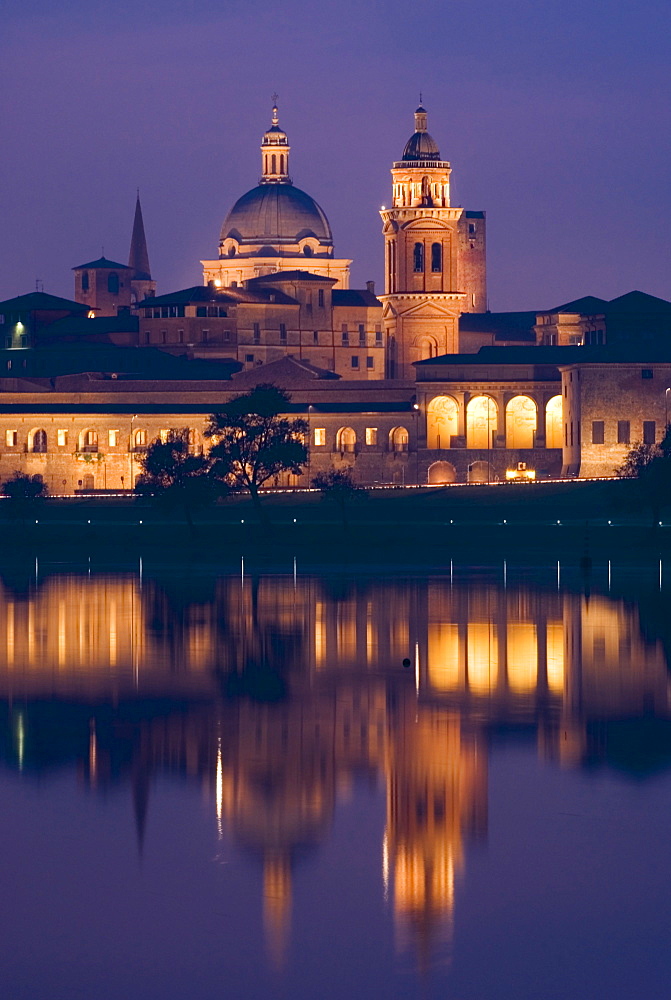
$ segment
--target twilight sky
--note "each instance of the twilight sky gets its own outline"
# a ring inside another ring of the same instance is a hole
[[[394,0],[283,0],[59,0],[0,0],[2,73],[0,100],[4,154],[0,160],[0,299],[33,290],[38,277],[52,293],[73,296],[72,267],[101,255],[127,261],[136,186],[140,188],[152,267],[159,294],[202,281],[199,259],[216,256],[220,225],[233,202],[259,179],[261,137],[270,120],[270,94],[280,94],[280,122],[290,135],[293,181],[320,202],[332,224],[337,255],[353,257],[353,286],[373,277],[382,289],[382,241],[378,208],[389,201],[390,168],[413,129],[413,112],[422,89],[431,132],[453,168],[453,203],[487,211],[490,309],[546,309],[586,293],[610,298],[636,288],[671,299],[669,152],[671,89],[668,46],[671,5],[665,0],[424,0],[420,5]]]

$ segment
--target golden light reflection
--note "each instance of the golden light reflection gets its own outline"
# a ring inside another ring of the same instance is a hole
[[[535,690],[537,684],[538,664],[538,647],[536,626],[532,624],[520,623],[509,623],[507,629],[507,665],[508,685],[511,691],[527,693]]]
[[[467,624],[467,658],[468,681],[470,689],[477,693],[490,693],[496,686],[498,678],[498,630],[496,625],[489,623],[476,622]]]
[[[562,622],[548,622],[546,628],[546,651],[547,679],[549,690],[554,693],[562,694],[564,686],[564,628]]]
[[[438,691],[456,690],[460,680],[460,646],[459,627],[456,623],[428,622],[428,676],[430,686]]]

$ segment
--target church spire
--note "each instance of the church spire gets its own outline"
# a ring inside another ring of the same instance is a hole
[[[133,269],[133,278],[141,280],[151,280],[151,274],[143,219],[138,189],[128,263],[129,267]]]

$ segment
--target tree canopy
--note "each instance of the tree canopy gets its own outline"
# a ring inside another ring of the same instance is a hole
[[[319,473],[312,479],[312,485],[321,491],[322,499],[331,500],[339,507],[344,524],[347,525],[346,512],[347,504],[356,499],[364,499],[368,497],[368,491],[354,482],[351,469],[331,470]]]
[[[41,476],[37,475],[32,476],[16,471],[1,487],[0,492],[16,503],[28,504],[42,499],[47,495],[48,490]]]
[[[235,490],[248,490],[255,504],[259,505],[259,490],[266,483],[283,472],[300,475],[309,455],[305,440],[308,428],[304,419],[290,419],[285,416],[291,397],[273,384],[261,384],[254,389],[231,399],[218,412],[211,414],[206,434],[214,442],[210,452],[213,474]]]
[[[183,429],[170,429],[165,440],[155,439],[140,460],[142,473],[136,486],[136,492],[142,495],[152,495],[168,505],[172,504],[190,507],[210,503],[227,491],[225,486],[210,475],[212,461],[209,457],[192,453],[189,441],[189,430]]]

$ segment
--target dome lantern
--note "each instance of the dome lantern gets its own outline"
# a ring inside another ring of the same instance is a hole
[[[406,144],[402,157],[402,161],[441,161],[441,156],[437,144],[427,130],[427,113],[421,102],[414,113],[415,131]]]
[[[261,146],[262,162],[262,171],[261,184],[292,184],[289,174],[289,156],[290,148],[287,135],[279,126],[278,97],[275,93],[273,99],[271,126],[264,134]]]

